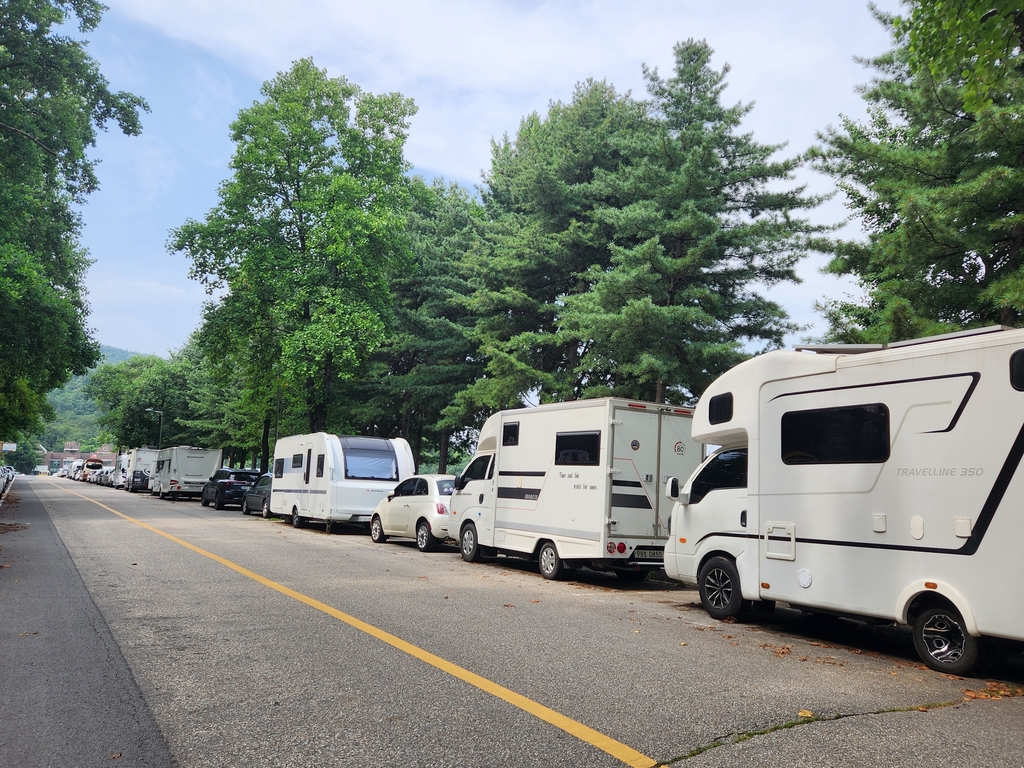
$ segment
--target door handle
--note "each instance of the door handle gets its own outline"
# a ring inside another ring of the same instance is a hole
[[[743,510],[740,514],[740,523],[741,527],[747,527],[747,510]]]
[[[480,493],[478,503],[482,504],[484,499],[484,494],[482,493]]]

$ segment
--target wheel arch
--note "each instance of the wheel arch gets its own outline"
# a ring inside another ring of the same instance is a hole
[[[934,607],[953,607],[959,612],[964,622],[964,626],[968,633],[976,637],[980,636],[976,618],[966,598],[956,589],[947,583],[940,581],[929,581],[921,580],[912,583],[906,587],[897,601],[895,615],[899,623],[912,624],[919,613]]]

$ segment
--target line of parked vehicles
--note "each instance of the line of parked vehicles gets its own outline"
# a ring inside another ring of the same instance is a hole
[[[693,409],[614,398],[545,405],[496,413],[482,427],[475,455],[458,475],[418,475],[406,440],[318,433],[280,438],[269,474],[221,467],[220,452],[181,447],[160,451],[148,488],[162,497],[198,495],[204,505],[240,504],[243,512],[288,518],[298,528],[311,521],[367,524],[374,543],[407,536],[426,552],[451,539],[467,562],[500,555],[532,559],[548,580],[584,566],[636,580],[661,567],[669,577],[697,587],[704,608],[718,620],[773,610],[777,601],[814,613],[912,625],[915,646],[924,663],[944,673],[966,674],[1024,635],[1017,585],[1024,573],[1017,551],[1024,529],[1024,476],[1017,471],[1024,457],[1024,331],[996,327],[891,344],[811,346],[770,352],[742,363],[713,382]]]
[[[0,467],[0,496],[4,493],[17,474],[17,472],[12,466],[4,465]]]

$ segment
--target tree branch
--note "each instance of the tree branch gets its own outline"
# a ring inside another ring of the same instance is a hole
[[[58,157],[58,152],[45,145],[41,141],[30,134],[22,130],[4,123],[0,121],[0,127],[7,130],[20,135],[28,139],[37,145],[45,151],[55,157]]]

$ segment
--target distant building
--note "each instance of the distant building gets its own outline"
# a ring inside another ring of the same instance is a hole
[[[51,474],[56,474],[63,468],[69,468],[78,459],[95,457],[102,461],[105,467],[113,467],[116,455],[111,444],[103,444],[97,451],[82,453],[80,442],[66,442],[62,451],[56,451],[46,452],[46,464]]]

